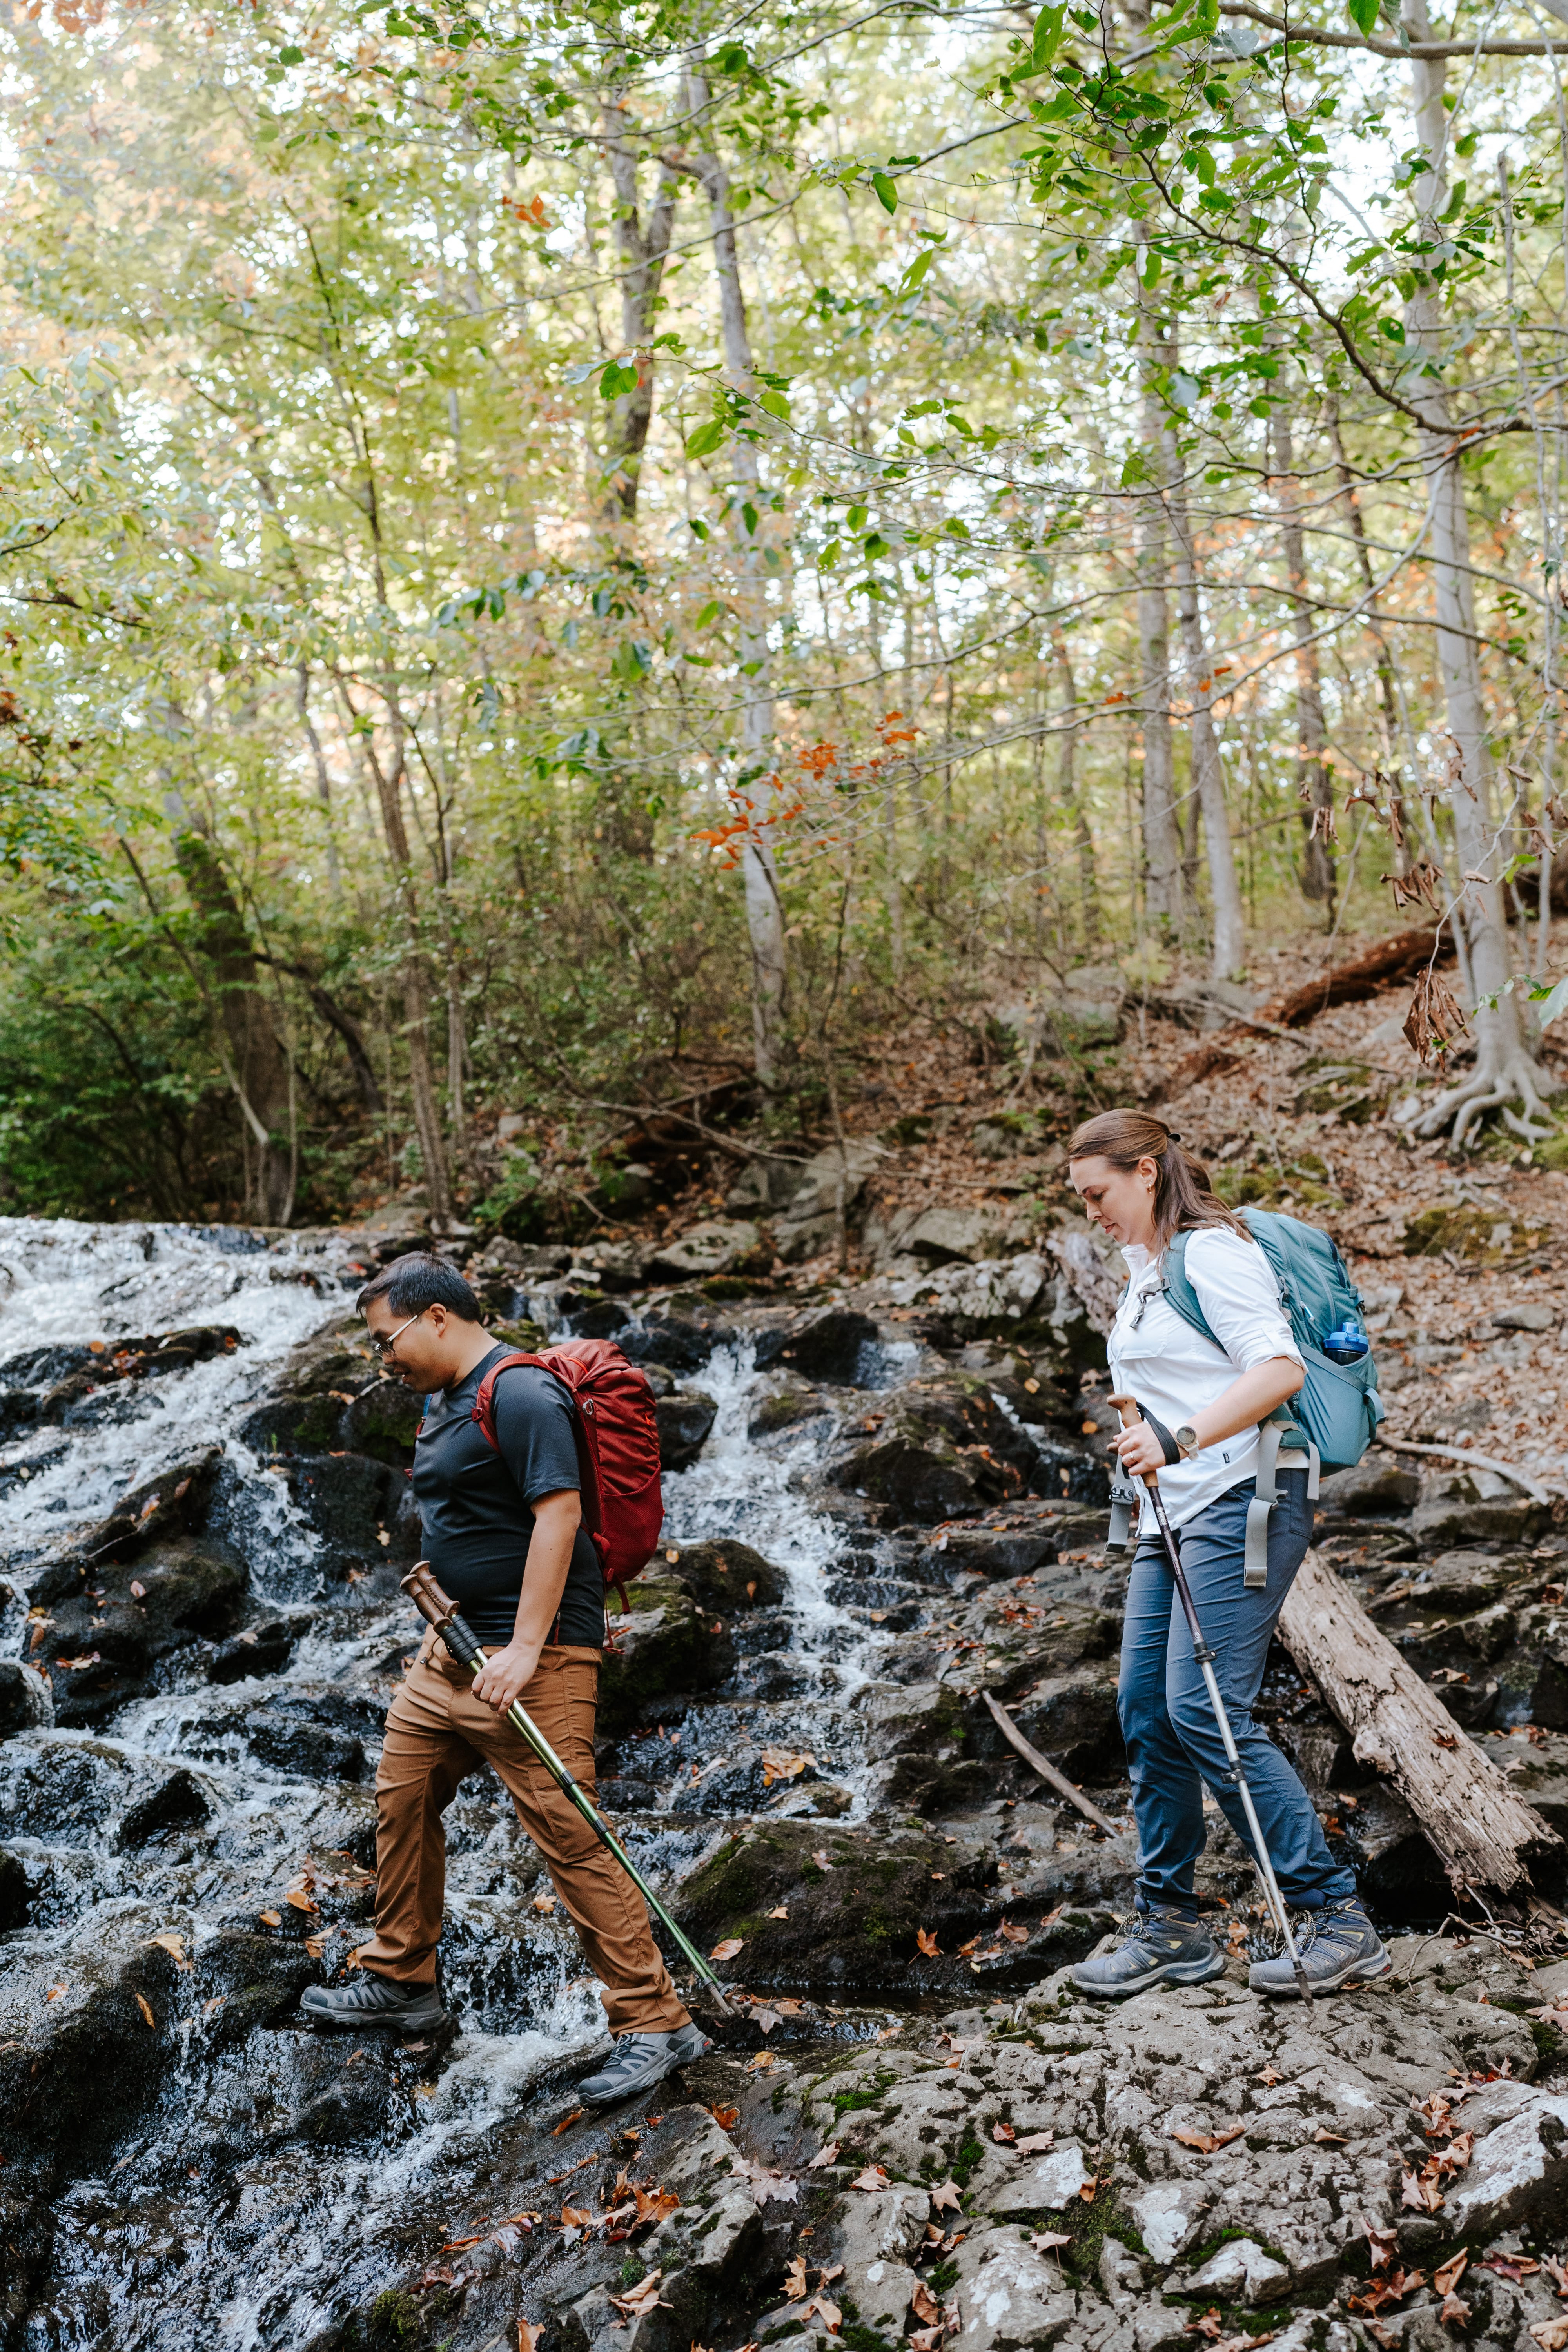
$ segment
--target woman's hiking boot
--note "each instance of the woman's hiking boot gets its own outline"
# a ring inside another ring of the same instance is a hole
[[[1225,1955],[1195,1921],[1173,1909],[1157,1907],[1136,1913],[1122,1941],[1115,1949],[1092,1956],[1070,1970],[1070,1980],[1078,1990],[1099,1999],[1127,1999],[1160,1982],[1188,1986],[1202,1983],[1224,1971]]]
[[[1392,1968],[1392,1960],[1358,1899],[1312,1911],[1292,1913],[1291,1924],[1307,1981],[1313,1994],[1358,1986],[1381,1977]],[[1300,1988],[1288,1953],[1281,1951],[1274,1957],[1253,1964],[1249,1971],[1249,1983],[1254,1991],[1281,1997],[1300,1997]]]

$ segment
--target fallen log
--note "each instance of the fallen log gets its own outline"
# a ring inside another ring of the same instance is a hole
[[[1392,1779],[1415,1812],[1459,1896],[1473,1886],[1507,1894],[1530,1880],[1532,1866],[1561,1852],[1562,1840],[1459,1727],[1439,1700],[1372,1622],[1357,1598],[1313,1550],[1309,1551],[1281,1614],[1278,1631],[1298,1666],[1315,1682],[1331,1709],[1351,1736],[1356,1759]]]
[[[1229,1023],[1189,1055],[1152,1091],[1151,1100],[1169,1099],[1232,1063],[1236,1047],[1251,1033],[1299,1028],[1332,1005],[1364,1001],[1384,989],[1413,978],[1433,958],[1434,927],[1422,924],[1380,940],[1356,956],[1260,1006],[1254,1014]],[[1450,932],[1445,926],[1436,949],[1439,962],[1454,954]]]

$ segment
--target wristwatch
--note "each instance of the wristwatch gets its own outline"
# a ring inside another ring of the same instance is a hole
[[[1173,1433],[1181,1456],[1184,1460],[1191,1459],[1201,1450],[1200,1443],[1194,1429],[1189,1424],[1183,1424],[1175,1429]]]

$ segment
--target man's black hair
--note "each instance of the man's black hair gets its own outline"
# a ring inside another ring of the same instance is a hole
[[[437,1303],[460,1320],[476,1323],[483,1321],[482,1308],[473,1291],[456,1266],[429,1252],[415,1251],[396,1258],[362,1289],[356,1299],[356,1308],[363,1316],[370,1300],[384,1297],[391,1314],[397,1318],[412,1318]]]

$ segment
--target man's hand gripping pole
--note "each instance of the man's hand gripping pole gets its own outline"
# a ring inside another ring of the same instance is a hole
[[[507,1711],[509,1718],[605,1848],[625,1871],[709,1990],[722,2016],[733,2018],[719,1979],[658,1898],[618,1843],[582,1788],[520,1704],[513,1702]],[[426,1561],[419,1561],[402,1580],[402,1587],[455,1659],[477,1679],[487,1663],[483,1647],[451,1600],[437,1583]]]
[[[1212,1705],[1226,1758],[1229,1780],[1236,1789],[1246,1817],[1255,1861],[1275,1925],[1291,1965],[1304,2005],[1312,2006],[1311,1991],[1244,1773],[1213,1665],[1213,1651],[1205,1640],[1174,1536],[1159,1487],[1157,1472],[1140,1473],[1159,1528],[1194,1646],[1194,1661],[1199,1664]],[[1115,1394],[1109,1400],[1127,1429],[1144,1417],[1141,1407],[1131,1394]]]

